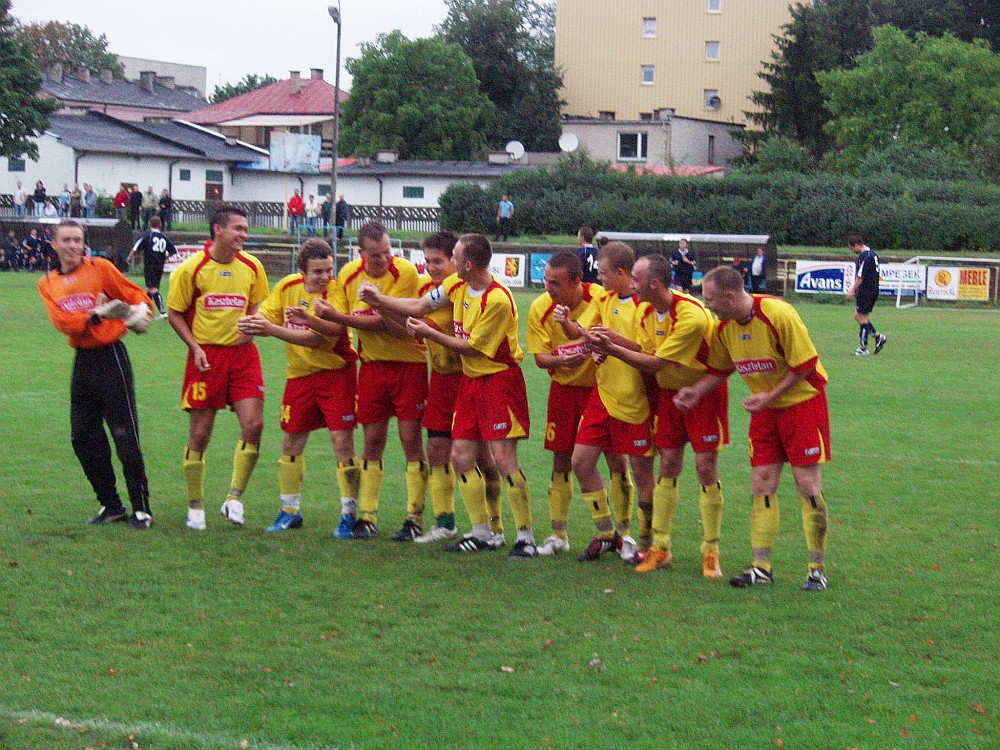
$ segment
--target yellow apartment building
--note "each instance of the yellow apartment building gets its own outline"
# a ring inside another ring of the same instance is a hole
[[[757,75],[775,47],[773,38],[790,19],[789,4],[796,0],[557,0],[555,62],[564,72],[564,113],[571,116],[626,120],[659,120],[661,111],[672,109],[677,116],[745,124],[744,112],[752,109],[748,96],[765,85]]]

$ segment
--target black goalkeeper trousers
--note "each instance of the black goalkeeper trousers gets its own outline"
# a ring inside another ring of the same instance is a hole
[[[140,443],[133,374],[125,345],[119,340],[111,345],[95,349],[77,349],[71,384],[71,432],[74,451],[101,504],[115,511],[123,505],[117,489],[109,442],[104,426],[105,422],[110,431],[122,466],[131,505],[134,511],[150,512],[148,485]]]

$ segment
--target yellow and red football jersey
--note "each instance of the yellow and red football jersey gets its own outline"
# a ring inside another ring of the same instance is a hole
[[[570,339],[566,336],[562,326],[553,319],[552,314],[556,305],[546,291],[534,300],[529,310],[527,333],[527,353],[532,354],[573,354],[587,352],[583,338]],[[596,370],[593,360],[588,356],[586,362],[574,368],[558,368],[548,371],[553,380],[562,385],[591,387],[596,384]],[[587,307],[596,294],[605,290],[597,284],[583,283],[583,296],[580,302],[570,313],[570,319],[576,321]]]
[[[710,344],[716,328],[715,319],[699,300],[690,295],[674,290],[671,304],[662,317],[652,305],[643,305],[643,312],[636,330],[636,341],[645,352],[672,363],[656,372],[656,380],[661,388],[677,390],[696,383],[706,371]]]

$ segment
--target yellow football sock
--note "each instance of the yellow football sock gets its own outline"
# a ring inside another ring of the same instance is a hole
[[[523,472],[519,470],[505,478],[507,483],[507,498],[512,510],[517,531],[524,531],[532,528],[532,519],[530,489]]]
[[[204,485],[206,470],[206,464],[204,460],[204,452],[199,452],[186,448],[183,463],[183,470],[187,491],[188,504],[190,508],[204,508]]]
[[[362,461],[359,486],[359,518],[373,523],[377,523],[377,515],[380,489],[384,475],[382,461]]]
[[[825,571],[825,554],[828,529],[828,511],[823,493],[812,496],[801,497],[803,525],[809,553],[809,568]]]
[[[485,482],[486,504],[489,515],[489,522],[491,529],[494,533],[503,533],[502,506],[502,485],[499,471],[494,467],[490,467],[481,471]]]
[[[258,446],[239,440],[234,454],[233,471],[229,496],[240,498],[245,490],[248,484],[259,457]]]
[[[430,467],[428,479],[428,487],[434,514],[437,519],[446,514],[455,514],[455,480],[450,463],[443,465]]]
[[[407,462],[406,473],[407,497],[407,516],[419,522],[422,520],[425,504],[425,499],[428,483],[428,471],[426,462],[422,461]]]
[[[301,488],[305,473],[305,455],[292,456],[283,454],[279,461],[279,486],[281,497],[282,508],[286,513],[293,514],[299,511]]]
[[[634,493],[634,486],[627,472],[622,474],[611,473],[608,491],[612,508],[614,509],[614,519],[619,532],[625,535],[630,533],[633,511]]]
[[[765,570],[770,571],[772,567],[771,559],[773,546],[779,527],[779,506],[777,494],[776,495],[754,496],[751,515],[751,529],[752,561],[754,565]]]
[[[472,525],[486,525],[489,521],[486,496],[486,484],[482,474],[478,468],[473,469],[459,476],[459,489]]]
[[[609,539],[614,537],[615,531],[611,516],[606,489],[602,488],[594,491],[582,493],[583,498],[592,515],[600,537]]]
[[[641,503],[637,503],[636,509],[639,533],[638,545],[640,549],[646,549],[650,547],[652,542],[652,531],[653,505],[645,506]]]
[[[710,485],[701,487],[699,502],[703,526],[703,541],[701,547],[702,555],[709,551],[719,553],[719,542],[721,534],[721,523],[724,504],[720,481]]]
[[[679,500],[679,491],[676,478],[661,477],[657,481],[653,495],[653,517],[652,521],[653,541],[653,548],[661,550],[670,550],[672,542],[672,523]]]
[[[359,493],[361,472],[354,458],[347,461],[338,462],[337,477],[338,484],[342,501],[345,500],[351,500],[355,501],[355,506]]]
[[[572,498],[573,488],[569,473],[563,472],[553,472],[551,481],[548,490],[548,502],[552,529],[554,534],[561,539],[567,539],[567,530],[569,511]]]

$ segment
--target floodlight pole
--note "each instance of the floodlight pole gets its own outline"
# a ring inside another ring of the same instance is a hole
[[[331,217],[334,221],[334,227],[331,233],[336,248],[337,237],[336,226],[336,204],[338,199],[337,186],[337,167],[339,143],[340,87],[341,31],[341,13],[340,0],[337,0],[337,6],[330,5],[327,11],[337,26],[336,47],[335,93],[334,114],[334,125],[332,143],[331,183],[331,200],[334,204],[330,206]]]

